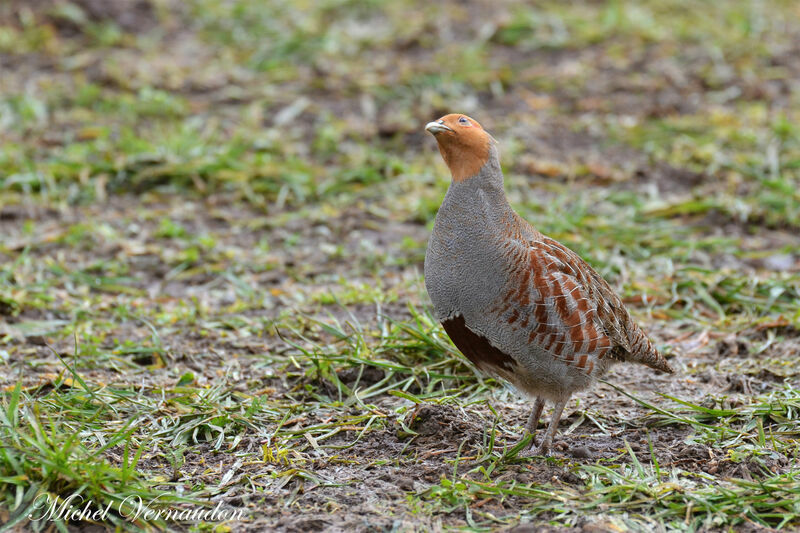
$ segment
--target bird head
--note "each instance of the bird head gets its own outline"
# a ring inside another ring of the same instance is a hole
[[[440,152],[452,175],[454,181],[463,181],[478,174],[481,169],[489,159],[492,152],[491,147],[495,141],[491,135],[487,133],[477,121],[463,114],[448,114],[435,121],[429,122],[424,128],[436,138]]]

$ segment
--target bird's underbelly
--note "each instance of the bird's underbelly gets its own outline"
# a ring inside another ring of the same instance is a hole
[[[443,327],[457,348],[477,367],[484,372],[507,381],[522,393],[537,397],[541,396],[556,401],[569,396],[572,392],[586,388],[591,384],[592,378],[573,366],[567,365],[560,361],[545,349],[535,344],[512,338],[504,332],[500,332],[500,337],[489,339],[480,324],[471,322],[459,314],[442,322]]]
[[[584,373],[560,361],[545,347],[530,341],[530,333],[538,325],[534,315],[525,309],[520,309],[518,318],[512,321],[498,313],[498,303],[503,302],[506,289],[502,274],[495,272],[487,276],[488,267],[461,269],[451,263],[445,268],[431,268],[426,260],[426,286],[434,307],[434,313],[455,345],[476,367],[489,374],[505,379],[521,392],[556,400],[567,396],[575,390],[583,389],[590,385],[591,379]]]

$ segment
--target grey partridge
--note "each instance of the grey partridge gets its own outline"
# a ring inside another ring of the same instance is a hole
[[[460,114],[450,114],[427,124],[425,129],[435,136],[441,154],[453,177],[436,217],[424,263],[425,286],[433,304],[434,314],[458,349],[480,370],[503,379],[536,400],[525,429],[534,434],[546,400],[555,403],[553,415],[538,452],[547,455],[565,405],[574,392],[588,388],[616,362],[636,362],[667,373],[674,371],[630,316],[622,302],[605,280],[572,250],[538,232],[512,209],[505,195],[496,141],[473,118]]]

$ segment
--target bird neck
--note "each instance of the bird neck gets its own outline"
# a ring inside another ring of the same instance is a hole
[[[491,196],[500,196],[505,202],[505,196],[502,172],[499,157],[499,152],[494,144],[490,144],[488,156],[480,168],[470,176],[457,179],[455,175],[453,176],[452,187],[460,183],[468,186],[464,188],[473,188],[480,189]]]
[[[475,175],[463,180],[453,180],[440,210],[442,216],[447,217],[449,213],[457,213],[468,212],[472,214],[465,221],[469,220],[474,224],[486,224],[494,220],[504,220],[513,215],[513,211],[507,199],[503,186],[503,177],[499,162],[497,149],[492,145],[489,157],[486,162]]]

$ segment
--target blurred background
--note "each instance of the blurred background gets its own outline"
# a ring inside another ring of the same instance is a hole
[[[498,1],[0,0],[0,385],[50,386],[55,395],[63,366],[47,346],[70,355],[87,383],[136,387],[140,402],[157,402],[166,386],[225,388],[209,405],[227,414],[228,396],[260,391],[253,424],[229,427],[226,438],[270,427],[263,443],[280,436],[285,458],[314,451],[283,423],[289,410],[320,439],[326,424],[355,427],[346,409],[326,402],[344,387],[379,383],[381,409],[403,413],[405,400],[384,393],[393,387],[438,399],[450,394],[481,403],[491,394],[464,365],[436,325],[427,319],[422,264],[428,233],[450,177],[424,124],[448,112],[469,113],[498,139],[511,203],[537,228],[578,251],[620,291],[634,314],[690,381],[652,382],[633,372],[616,379],[641,395],[670,390],[691,402],[740,395],[739,405],[779,390],[797,398],[800,328],[800,5],[796,0]],[[162,413],[163,450],[175,445],[185,427]],[[187,393],[170,414],[206,408]],[[782,472],[789,444],[767,462]],[[752,435],[723,449],[722,454],[742,453]],[[665,450],[683,450],[680,436],[658,443]],[[700,460],[688,469],[706,468],[708,453],[689,451]],[[8,465],[6,476],[39,474]],[[681,521],[693,507],[671,507]],[[151,468],[165,468],[154,451]],[[745,475],[720,466],[719,475]],[[490,418],[474,423],[479,433]]]
[[[175,280],[176,295],[221,273],[247,278],[245,285],[285,292],[283,283],[300,282],[315,294],[342,283],[417,275],[428,231],[449,177],[423,124],[448,112],[468,112],[498,138],[512,202],[536,226],[584,254],[606,275],[650,293],[663,303],[684,298],[711,304],[711,317],[722,314],[713,279],[697,280],[697,269],[734,269],[750,287],[752,271],[798,272],[796,231],[800,226],[799,149],[800,7],[795,1],[667,2],[392,2],[344,0],[282,2],[233,0],[7,0],[0,5],[0,193],[4,258],[10,262],[23,248],[30,258],[41,252],[42,240],[73,250],[54,260],[66,273],[94,269],[88,280],[127,278],[134,287],[156,291]],[[15,313],[26,307],[6,286],[0,296]],[[62,288],[67,281],[50,271],[41,282]],[[68,288],[64,311],[72,315]],[[673,288],[662,280],[677,274]],[[281,304],[265,296],[264,307]],[[675,274],[686,263],[692,273]],[[647,273],[659,275],[652,288]]]

